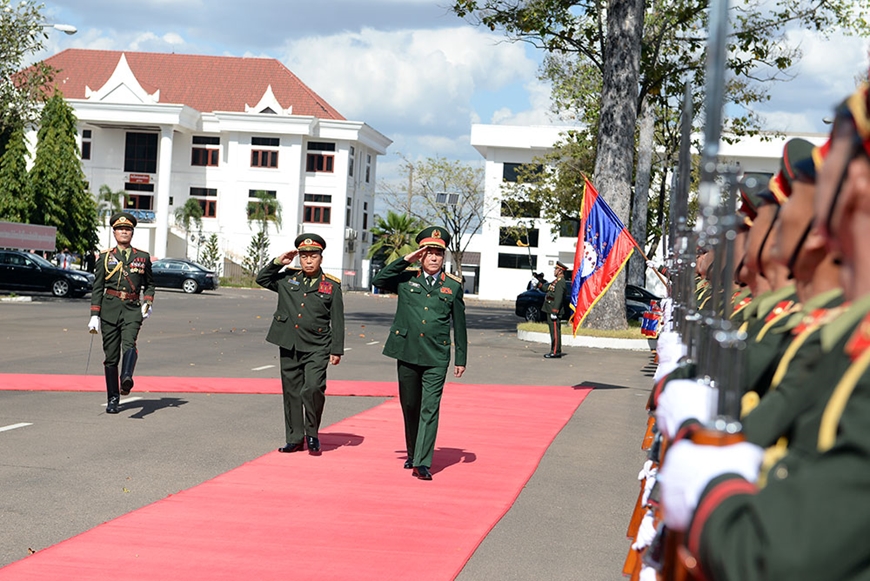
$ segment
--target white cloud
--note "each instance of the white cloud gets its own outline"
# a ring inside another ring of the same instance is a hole
[[[536,81],[525,83],[524,88],[528,95],[531,108],[515,113],[508,108],[501,108],[493,113],[490,123],[508,125],[550,125],[554,123],[554,116],[551,112],[551,85]]]

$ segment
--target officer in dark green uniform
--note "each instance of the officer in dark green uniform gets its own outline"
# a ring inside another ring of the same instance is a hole
[[[551,344],[550,351],[543,356],[549,359],[562,357],[561,326],[561,319],[567,287],[565,273],[570,269],[561,262],[557,260],[554,270],[555,279],[547,286],[543,310],[546,315]]]
[[[295,239],[296,249],[281,254],[258,273],[256,280],[259,285],[278,293],[278,304],[266,341],[279,346],[284,410],[286,444],[279,452],[291,453],[304,450],[306,439],[310,455],[319,455],[321,451],[319,432],[325,400],[327,364],[338,365],[344,352],[344,311],[340,279],[324,272],[321,267],[323,250],[326,246],[324,239],[317,234],[302,234]],[[298,254],[301,268],[289,267]]]
[[[450,328],[452,320],[454,353],[454,377],[460,378],[465,371],[467,351],[467,337],[464,300],[461,278],[443,271],[444,252],[451,236],[444,228],[428,227],[416,236],[419,249],[385,266],[372,281],[373,286],[398,294],[397,310],[383,351],[384,355],[396,359],[400,400],[403,411],[407,457],[404,467],[413,470],[413,475],[422,480],[432,480],[431,467],[438,425],[441,396],[450,359]],[[418,260],[422,266],[421,270],[407,268]]]
[[[155,291],[150,253],[131,247],[131,242],[137,219],[128,212],[120,212],[113,215],[110,220],[117,245],[113,248],[102,252],[96,263],[89,328],[93,334],[102,330],[105,359],[104,364],[108,399],[107,413],[114,414],[119,412],[119,395],[128,395],[134,384],[133,375],[138,356],[136,342],[143,319],[150,315]],[[118,365],[121,359],[121,371],[119,384]]]

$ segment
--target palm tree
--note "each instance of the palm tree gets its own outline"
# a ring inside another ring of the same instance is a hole
[[[248,219],[249,223],[258,223],[261,232],[267,232],[269,223],[274,223],[279,231],[282,224],[281,214],[282,210],[280,202],[263,190],[259,190],[254,193],[257,201],[249,201],[247,207]]]
[[[100,186],[98,196],[98,207],[99,215],[102,217],[103,225],[108,227],[111,216],[116,213],[124,210],[126,206],[128,198],[128,194],[124,191],[113,191],[108,185],[104,184]],[[109,229],[108,247],[112,247],[112,238],[111,229]]]
[[[371,230],[374,242],[368,251],[367,258],[371,259],[375,256],[382,256],[387,264],[399,258],[406,255],[414,250],[414,236],[422,229],[423,225],[419,219],[405,214],[401,214],[388,210],[386,219],[379,216],[375,216],[375,223]]]
[[[202,227],[203,208],[197,199],[192,198],[188,198],[184,204],[180,207],[176,208],[174,215],[176,225],[184,231],[185,249],[185,257],[187,257],[188,243],[188,235],[190,232],[192,224],[196,226],[198,231],[201,231]]]

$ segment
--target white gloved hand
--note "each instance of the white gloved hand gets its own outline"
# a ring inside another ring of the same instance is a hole
[[[143,303],[141,307],[141,309],[143,320],[148,318],[150,315],[152,311],[152,305],[149,303]]]
[[[100,318],[98,315],[94,315],[89,318],[88,328],[90,333],[98,333],[100,329]]]
[[[643,565],[639,578],[639,581],[657,581],[658,577],[658,573],[655,568],[647,565]]]
[[[678,367],[680,366],[679,360],[673,360],[675,361],[660,362],[656,369],[653,377],[653,381],[654,385],[658,384],[660,380],[672,372]]]
[[[646,261],[646,265],[648,269],[649,268],[655,270],[656,268],[655,264],[651,261]]]
[[[673,438],[684,421],[695,418],[704,424],[711,419],[718,402],[718,389],[692,379],[682,379],[667,382],[662,393],[659,397],[656,408],[656,419],[658,427],[666,437]]]
[[[550,314],[550,318],[551,320],[555,320],[557,319],[557,315],[555,314]]]
[[[656,347],[659,363],[670,363],[675,362],[682,358],[686,353],[686,348],[681,341],[679,335],[673,332],[661,333],[657,340]]]
[[[641,500],[642,505],[647,505],[651,492],[655,485],[657,480],[657,469],[653,469],[651,475],[645,480],[644,485],[644,489]]]
[[[652,474],[655,474],[656,469],[653,466],[653,460],[647,460],[644,464],[638,475],[638,480],[643,480]]]
[[[634,550],[640,550],[648,546],[656,536],[656,529],[652,510],[647,510],[638,529],[637,535],[635,541],[631,546]]]
[[[751,482],[756,481],[764,452],[759,446],[746,442],[720,447],[701,445],[685,440],[673,444],[668,450],[664,463],[657,478],[661,487],[664,520],[669,529],[682,532],[687,529],[702,493],[711,480],[726,473],[736,473]]]

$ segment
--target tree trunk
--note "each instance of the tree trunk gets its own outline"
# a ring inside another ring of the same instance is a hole
[[[610,0],[607,16],[608,35],[605,56],[597,152],[594,176],[594,182],[598,190],[623,223],[628,223],[635,130],[637,118],[637,106],[640,54],[644,7],[644,0]],[[586,320],[586,326],[603,329],[623,329],[627,327],[624,298],[625,276],[624,270],[612,284],[609,291],[599,301]]]
[[[642,247],[646,246],[649,191],[653,149],[654,145],[654,109],[649,103],[649,99],[644,99],[641,109],[637,166],[635,176],[635,187],[633,197],[631,227],[631,233],[634,238]],[[644,287],[646,266],[644,259],[636,249],[628,265],[628,284]]]

